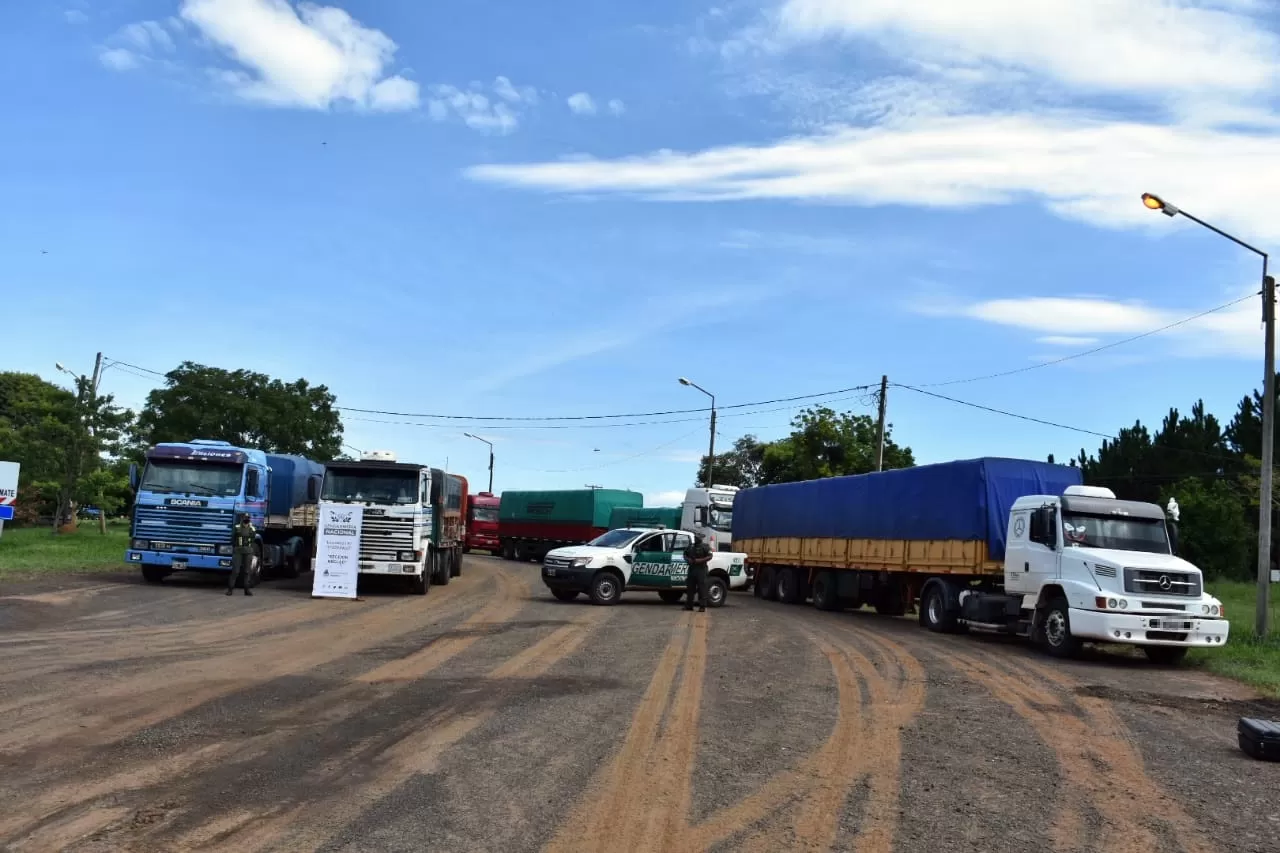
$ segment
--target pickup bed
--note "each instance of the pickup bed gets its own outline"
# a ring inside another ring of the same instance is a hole
[[[610,531],[584,545],[556,549],[546,554],[541,571],[543,581],[555,597],[563,601],[572,601],[585,592],[596,605],[616,605],[624,591],[657,592],[664,601],[677,603],[685,592],[688,568],[682,553],[693,541],[693,533],[678,530],[625,528]],[[708,605],[715,607],[723,606],[728,590],[747,587],[748,579],[745,568],[746,553],[715,552],[708,566]]]

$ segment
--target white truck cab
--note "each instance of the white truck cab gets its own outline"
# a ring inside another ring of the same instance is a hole
[[[1192,647],[1220,647],[1228,641],[1229,627],[1221,602],[1205,592],[1201,570],[1173,553],[1164,510],[1154,504],[1120,500],[1107,488],[1071,485],[1062,496],[1026,496],[1015,501],[1008,522],[1002,593],[970,588],[957,592],[959,611],[953,624],[1030,636],[1058,657],[1073,656],[1083,641],[1139,645],[1155,663],[1177,663]],[[936,619],[922,610],[922,621],[935,630]]]
[[[677,602],[684,596],[688,569],[682,552],[694,542],[693,531],[659,528],[623,528],[609,531],[586,544],[551,550],[544,559],[541,574],[544,583],[558,600],[571,601],[586,592],[597,605],[616,604],[624,590],[657,592],[664,601]],[[728,590],[747,586],[746,554],[716,550],[708,566],[708,604],[714,607],[723,606]]]
[[[714,485],[709,488],[689,488],[682,504],[681,528],[688,531],[702,532],[713,551],[732,551],[732,517],[734,500],[738,491],[737,487],[724,485]]]

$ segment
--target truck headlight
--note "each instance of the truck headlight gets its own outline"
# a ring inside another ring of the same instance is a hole
[[[417,557],[415,551],[398,551],[396,558],[397,559],[403,562],[416,562]]]
[[[579,557],[571,560],[570,567],[575,568],[581,568],[586,566],[590,563],[592,558],[588,557]]]
[[[229,555],[233,554],[234,550],[233,546],[229,544],[221,544],[223,545],[218,545],[216,550],[218,555]]]
[[[1221,609],[1218,605],[1202,605],[1202,612],[1207,615],[1216,616],[1220,615]]]
[[[133,539],[131,542],[131,548],[134,550],[149,550],[150,546],[150,542],[148,540],[138,539]]]

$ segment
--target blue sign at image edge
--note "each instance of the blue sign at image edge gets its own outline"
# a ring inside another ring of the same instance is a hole
[[[0,520],[12,520],[14,517],[14,507],[6,505],[7,506],[0,506]]]

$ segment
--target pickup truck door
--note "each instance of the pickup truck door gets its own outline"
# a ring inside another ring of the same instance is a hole
[[[633,557],[628,585],[656,588],[666,588],[684,585],[686,572],[683,561],[673,564],[671,549],[673,535],[669,533],[655,533],[640,540],[633,549]],[[678,582],[673,576],[674,572],[679,572]]]

